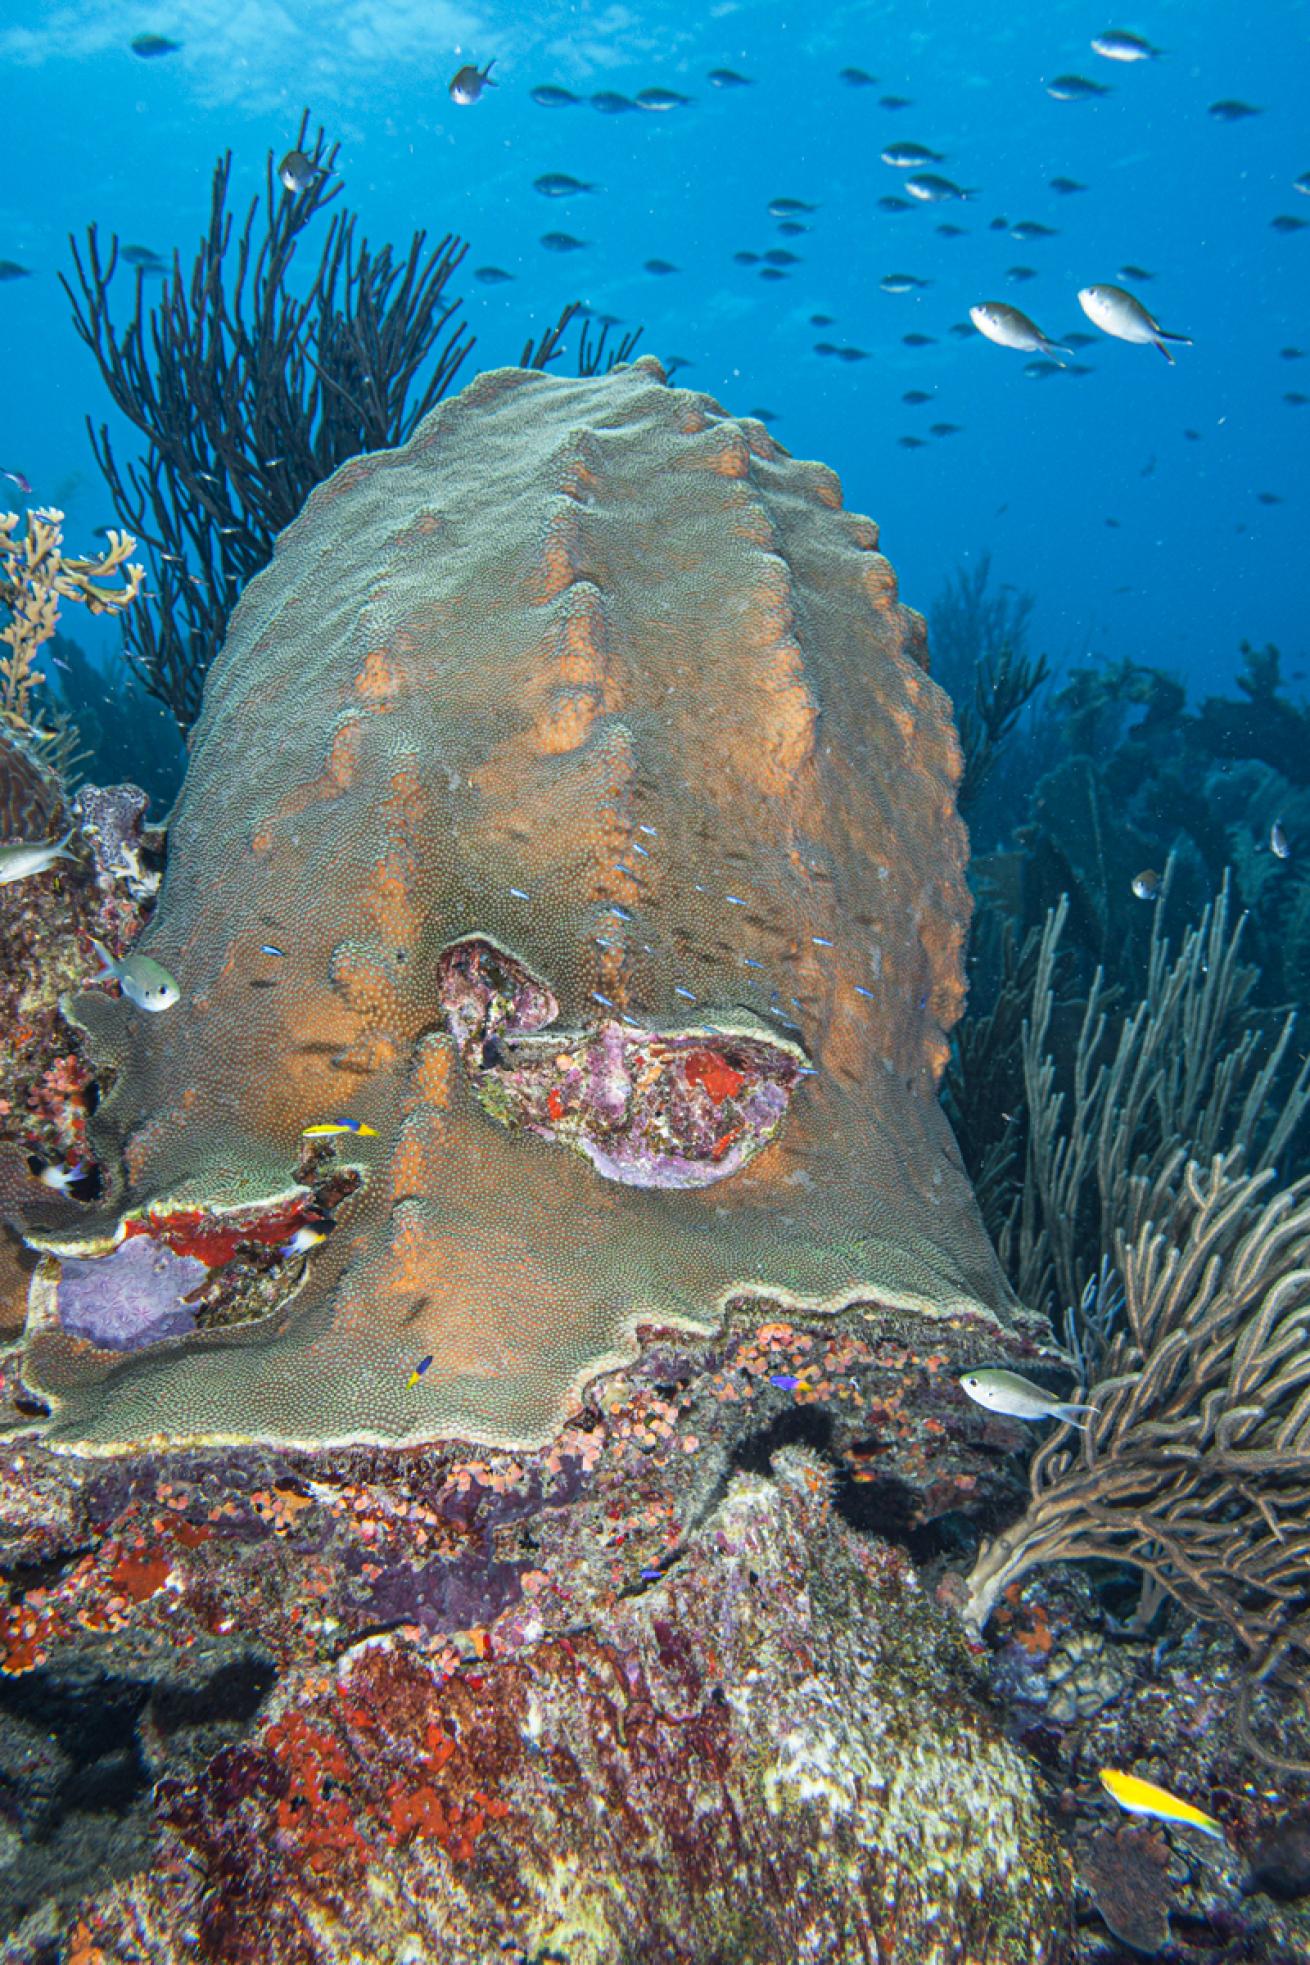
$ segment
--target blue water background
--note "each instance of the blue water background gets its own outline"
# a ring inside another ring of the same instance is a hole
[[[36,275],[0,287],[5,399],[0,464],[28,474],[38,500],[66,508],[74,550],[113,517],[82,427],[109,410],[95,363],[74,335],[58,275],[88,221],[188,261],[206,218],[214,156],[233,149],[238,210],[293,139],[302,104],[339,139],[346,194],[374,244],[457,230],[472,245],[460,284],[478,340],[475,366],[501,366],[572,297],[646,327],[642,350],[692,360],[678,383],[709,391],[731,411],[771,408],[780,441],[839,470],[849,505],[878,519],[906,601],[924,608],[960,558],[990,548],[997,577],[1036,594],[1035,641],[1065,661],[1097,654],[1161,663],[1203,690],[1230,679],[1240,639],[1280,642],[1294,672],[1306,653],[1308,407],[1288,408],[1284,391],[1310,392],[1310,229],[1284,236],[1269,226],[1279,212],[1310,220],[1310,200],[1292,185],[1310,166],[1310,14],[1304,4],[1161,0],[1123,17],[1091,4],[738,5],[467,8],[368,0],[126,6],[103,0],[16,7],[6,0],[0,21],[6,133],[0,252]],[[1140,292],[1165,325],[1195,335],[1171,369],[1154,350],[1097,337],[1090,376],[1028,380],[1025,356],[947,332],[979,299],[1010,299],[1054,335],[1086,327],[1075,291],[1130,261],[1156,275]],[[902,138],[948,153],[941,169],[980,195],[968,203],[881,214],[875,201],[905,187],[878,151]],[[528,90],[548,81],[579,93],[667,85],[694,98],[686,110],[617,116],[535,107]],[[1132,67],[1097,58],[1088,41],[1108,26],[1132,27],[1166,52]],[[450,104],[446,84],[457,65],[495,57],[498,88],[469,110]],[[817,203],[809,234],[785,239],[765,208],[779,194]],[[768,283],[731,254],[779,245],[801,256],[786,280]],[[1070,70],[1111,86],[1103,101],[1059,104],[1042,84]],[[548,201],[531,187],[549,169],[599,182],[596,196]],[[1058,226],[1058,237],[1023,245],[988,226],[996,214]],[[143,31],[180,40],[181,53],[144,62],[128,46]],[[1211,118],[1207,105],[1236,95],[1265,112],[1234,126]],[[923,294],[890,296],[877,283],[894,270],[932,280]],[[847,365],[811,352],[822,339],[866,348],[872,359]],[[943,419],[963,431],[908,452],[897,441]],[[588,240],[565,260],[537,242],[555,228]],[[705,77],[718,64],[752,77],[753,87],[717,91]],[[65,624],[92,645],[113,646],[115,630],[79,619]],[[849,64],[876,74],[878,88],[850,89],[837,76]],[[468,276],[490,263],[516,276],[493,290]],[[1090,189],[1061,199],[1047,185],[1062,173]],[[911,410],[899,398],[914,387],[933,392],[932,405]],[[1004,276],[1018,262],[1039,272],[1021,288]],[[681,270],[661,279],[641,270],[654,256]],[[881,93],[912,97],[912,109],[881,109]],[[132,276],[120,273],[123,320],[131,310]],[[905,332],[936,335],[934,346],[905,348]],[[961,239],[938,235],[941,219],[969,228]]]

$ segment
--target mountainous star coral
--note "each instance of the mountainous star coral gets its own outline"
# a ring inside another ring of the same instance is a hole
[[[945,698],[926,673],[921,620],[901,606],[872,522],[842,511],[838,480],[643,361],[592,380],[492,371],[430,415],[405,447],[356,458],[315,491],[241,601],[206,692],[157,911],[140,945],[179,978],[183,1000],[154,1017],[100,989],[73,1001],[108,1091],[91,1125],[105,1196],[40,1245],[82,1256],[106,1249],[126,1217],[182,1254],[215,1259],[247,1230],[270,1248],[319,1189],[326,1153],[363,1176],[293,1294],[252,1320],[166,1339],[126,1358],[36,1318],[25,1375],[55,1407],[51,1437],[91,1451],[157,1439],[414,1440],[452,1434],[522,1445],[550,1437],[582,1381],[630,1350],[637,1321],[708,1329],[740,1291],[823,1307],[869,1298],[930,1314],[1013,1310],[936,1097],[950,1029],[962,1009],[966,838],[953,801],[961,761]],[[342,1114],[376,1129],[304,1155],[303,1129]]]

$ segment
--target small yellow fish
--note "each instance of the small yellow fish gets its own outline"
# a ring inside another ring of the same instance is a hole
[[[416,1366],[411,1372],[406,1382],[406,1389],[413,1388],[431,1365],[433,1361],[433,1355],[428,1353]]]
[[[327,1122],[315,1123],[302,1129],[302,1136],[308,1138],[325,1138],[334,1137],[344,1134],[373,1137],[377,1136],[376,1130],[363,1122],[343,1118]]]
[[[1222,1825],[1214,1818],[1151,1782],[1115,1769],[1101,1769],[1100,1779],[1104,1787],[1125,1810],[1197,1828],[1220,1839],[1227,1839]]]

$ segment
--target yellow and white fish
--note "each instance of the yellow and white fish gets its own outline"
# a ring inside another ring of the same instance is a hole
[[[1123,1771],[1108,1768],[1100,1770],[1100,1780],[1107,1791],[1127,1811],[1196,1828],[1220,1839],[1226,1839],[1225,1830],[1216,1819],[1157,1785]]]

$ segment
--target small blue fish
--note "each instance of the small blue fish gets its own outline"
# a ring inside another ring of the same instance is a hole
[[[286,954],[285,950],[271,943],[260,945],[260,952],[271,957],[284,958]]]
[[[407,1389],[412,1388],[426,1372],[433,1363],[433,1355],[429,1354],[422,1358],[411,1372],[406,1382]]]
[[[799,1377],[789,1373],[776,1373],[770,1375],[770,1383],[777,1388],[790,1391],[796,1389],[800,1382]]]
[[[662,1576],[663,1572],[657,1567],[646,1566],[639,1571],[641,1579],[646,1580],[659,1580]]]

